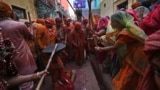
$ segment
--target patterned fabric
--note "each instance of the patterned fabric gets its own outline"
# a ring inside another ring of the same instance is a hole
[[[7,36],[3,33],[2,32],[0,27],[0,61],[2,59],[9,54],[13,52],[14,48],[15,48],[13,44]]]
[[[12,55],[13,51],[14,53],[15,48],[13,44],[9,38],[8,38],[6,34],[2,33],[1,28],[0,29],[0,67],[1,65],[0,70],[2,72],[3,71],[5,71],[7,74],[7,76],[5,76],[1,73],[0,76],[0,90],[6,90],[6,86],[8,85],[5,85],[4,78],[5,78],[10,75],[12,75],[12,76],[17,74],[17,72],[15,68],[13,65],[13,63],[9,60],[11,59],[7,57],[11,57],[9,56]],[[13,69],[15,70],[10,70]],[[13,66],[14,68],[12,68]]]

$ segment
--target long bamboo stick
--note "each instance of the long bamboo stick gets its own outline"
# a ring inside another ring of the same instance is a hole
[[[58,44],[56,44],[53,51],[52,52],[46,67],[45,70],[46,71],[47,71],[49,67],[53,57],[58,46]],[[36,90],[40,90],[40,88],[44,79],[46,75],[45,73],[41,78],[37,86]]]

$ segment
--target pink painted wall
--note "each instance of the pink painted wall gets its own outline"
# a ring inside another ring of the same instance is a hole
[[[63,5],[64,9],[68,11],[69,7],[69,5],[67,1],[68,0],[62,0],[58,0],[56,1],[60,3],[60,1],[61,1],[62,7]]]

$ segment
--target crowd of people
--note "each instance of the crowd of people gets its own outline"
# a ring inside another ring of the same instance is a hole
[[[142,2],[137,2],[132,5],[132,9],[122,9],[118,10],[113,14],[111,16],[101,17],[97,15],[93,15],[92,20],[88,20],[87,18],[83,18],[82,21],[73,21],[68,17],[62,18],[58,17],[54,18],[49,17],[47,18],[39,18],[35,21],[31,23],[27,22],[23,23],[18,21],[12,10],[9,5],[1,1],[0,2],[0,66],[0,90],[35,90],[35,80],[40,79],[42,75],[45,75],[49,73],[52,78],[53,86],[53,90],[74,90],[74,86],[72,81],[70,80],[70,76],[65,73],[65,65],[70,62],[75,61],[77,65],[81,67],[89,58],[91,54],[95,55],[95,58],[100,67],[104,69],[103,71],[111,75],[112,79],[112,90],[160,90],[160,58],[159,54],[160,50],[160,16],[159,18],[160,10],[160,0],[146,0]],[[61,43],[67,46],[64,49],[56,52],[49,67],[48,71],[44,70],[47,64],[50,57],[50,53],[44,53],[43,50],[48,46],[56,44],[57,43]]]
[[[108,60],[107,58],[107,64],[109,69],[108,73],[110,73],[113,79],[112,80],[112,89],[115,90],[159,90],[159,64],[158,64],[160,59],[159,58],[157,53],[159,52],[159,31],[160,19],[158,14],[160,13],[160,5],[159,0],[146,0],[142,2],[137,2],[132,5],[132,9],[121,9],[113,14],[110,18],[110,25],[112,26],[111,29],[113,29],[114,30],[110,33],[106,32],[105,36],[99,37],[96,36],[99,41],[103,42],[103,47],[99,45],[95,47],[95,50],[101,52],[106,51],[110,53],[110,57],[112,57]],[[107,27],[110,32],[110,27],[108,25]]]

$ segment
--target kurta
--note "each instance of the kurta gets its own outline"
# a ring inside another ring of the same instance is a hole
[[[36,64],[30,49],[27,42],[29,40],[31,40],[32,36],[27,29],[27,28],[23,23],[19,22],[18,22],[11,20],[7,19],[9,20],[1,20],[0,22],[0,26],[3,30],[4,34],[5,32],[11,40],[15,46],[15,48],[18,53],[13,56],[13,59],[12,59],[19,73],[20,74],[24,75],[34,73],[37,68]]]

